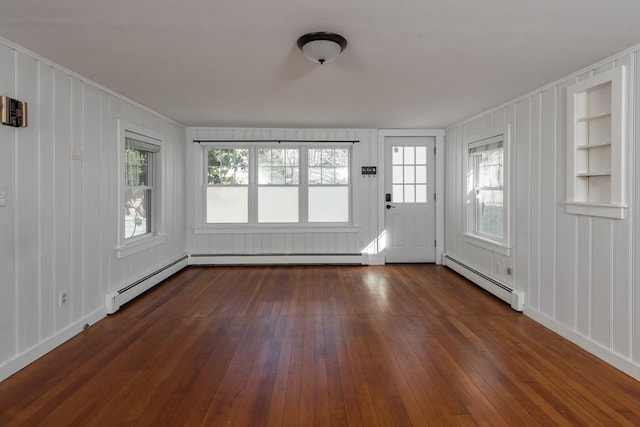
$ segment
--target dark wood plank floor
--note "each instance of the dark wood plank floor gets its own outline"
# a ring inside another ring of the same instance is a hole
[[[640,425],[640,383],[611,367],[539,325],[445,268],[432,265],[398,265],[379,267],[335,267],[329,266],[188,268],[0,384],[0,425],[88,426],[93,425],[318,426],[467,426]]]

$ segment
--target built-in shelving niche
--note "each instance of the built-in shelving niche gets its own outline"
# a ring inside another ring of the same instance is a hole
[[[567,131],[568,135],[567,178],[567,199],[566,204],[568,213],[615,218],[624,218],[626,203],[624,179],[625,175],[624,165],[625,131],[625,96],[624,87],[625,67],[622,66],[597,75],[567,87]]]

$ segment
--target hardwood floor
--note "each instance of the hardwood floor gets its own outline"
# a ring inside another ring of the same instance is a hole
[[[445,268],[432,265],[390,265],[382,267],[341,267],[325,266],[188,268],[0,384],[0,425],[87,426],[137,425],[274,426],[456,426],[640,425],[640,383],[620,372],[510,308]]]

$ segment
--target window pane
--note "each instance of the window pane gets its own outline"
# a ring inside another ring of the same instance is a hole
[[[403,152],[402,147],[394,146],[392,150],[392,164],[403,164]]]
[[[403,166],[392,166],[392,183],[396,184],[400,184],[403,183]]]
[[[308,180],[309,184],[320,184],[321,182],[321,178],[322,170],[321,168],[313,167],[314,168],[309,168],[309,173]]]
[[[502,187],[503,178],[502,177],[503,153],[502,149],[480,154],[479,156],[478,177],[478,187]]]
[[[398,203],[403,203],[404,201],[404,192],[403,185],[393,185],[392,188],[392,201]]]
[[[258,183],[261,184],[270,184],[271,182],[271,169],[272,168],[268,167],[260,166],[258,172]]]
[[[332,149],[323,149],[322,152],[322,166],[325,166],[330,167],[334,166],[334,150]]]
[[[308,152],[308,165],[311,167],[320,166],[322,162],[322,150],[318,149],[309,149]]]
[[[207,223],[248,223],[248,187],[229,187],[208,187],[206,191],[206,211]]]
[[[426,203],[427,201],[427,186],[425,185],[416,185],[416,202],[419,203]]]
[[[404,169],[404,182],[407,183],[414,183],[415,181],[415,175],[414,166],[405,166]]]
[[[415,186],[413,185],[405,185],[404,188],[404,202],[407,203],[414,203],[415,201]]]
[[[348,187],[342,186],[322,186],[320,187],[309,187],[309,197],[308,208],[309,222],[349,222],[349,191]]]
[[[345,167],[349,165],[349,154],[348,156],[349,150],[347,149],[335,149],[335,162],[336,166],[345,166]]]
[[[146,151],[141,149],[130,147],[126,147],[125,174],[126,185],[131,186],[148,186],[152,184],[149,181],[148,167],[149,153]]]
[[[480,215],[478,227],[480,233],[502,238],[503,236],[503,190],[478,190],[478,202],[480,210]]]
[[[298,222],[298,187],[289,186],[287,187],[260,187],[258,190],[258,221],[262,223],[289,223]]]
[[[349,171],[348,167],[339,167],[335,169],[336,177],[336,183],[339,184],[348,184],[349,182]]]
[[[248,158],[248,149],[208,149],[208,174],[207,181],[209,185],[216,184],[248,184],[248,169],[249,165]]]
[[[145,234],[151,232],[151,219],[150,217],[151,189],[126,189],[125,194],[125,239]]]
[[[335,184],[335,176],[334,169],[332,168],[322,168],[322,184]]]
[[[426,178],[427,171],[427,167],[425,166],[416,166],[416,183],[427,183],[427,176]]]
[[[404,147],[404,164],[415,164],[415,147]]]
[[[415,163],[421,165],[426,165],[427,162],[426,157],[426,147],[421,146],[417,146],[419,147],[416,147],[416,156]]]

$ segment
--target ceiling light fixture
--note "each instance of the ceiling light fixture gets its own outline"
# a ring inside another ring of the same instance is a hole
[[[297,40],[297,44],[301,51],[312,61],[322,64],[333,61],[347,46],[347,40],[342,36],[338,34],[329,32],[314,32],[303,35]]]

